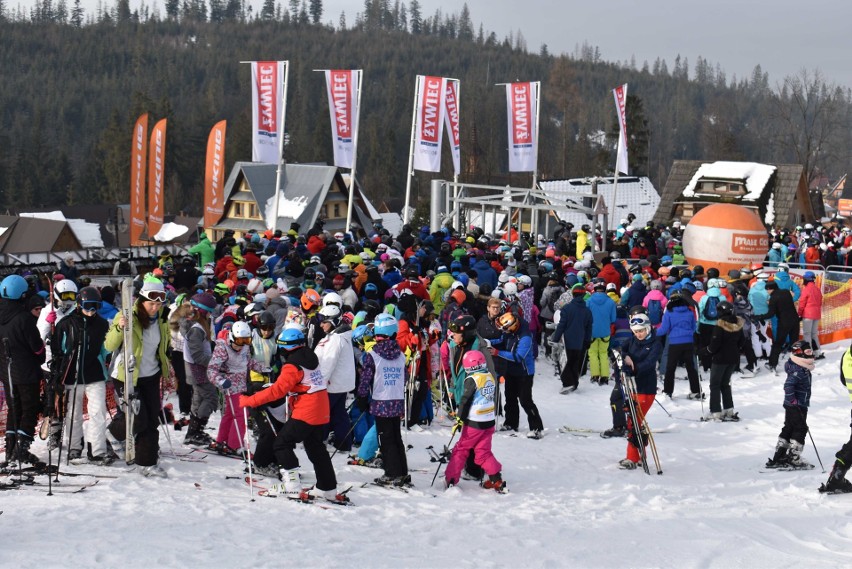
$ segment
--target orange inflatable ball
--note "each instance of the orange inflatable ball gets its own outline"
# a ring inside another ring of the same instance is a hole
[[[764,259],[769,249],[769,235],[761,220],[753,210],[733,204],[713,204],[702,209],[689,221],[684,232],[683,243],[683,250],[689,264],[694,265],[698,264],[706,268],[717,267],[723,276],[731,269],[741,269]]]

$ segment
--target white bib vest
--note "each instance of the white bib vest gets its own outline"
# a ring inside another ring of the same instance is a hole
[[[373,382],[372,399],[381,401],[398,400],[404,399],[405,365],[405,357],[401,353],[397,358],[390,360],[384,358],[375,352],[368,352],[369,356],[372,357],[375,363],[375,374]]]
[[[471,375],[476,384],[476,389],[473,395],[472,402],[467,419],[478,422],[486,422],[495,420],[495,412],[494,397],[496,384],[492,375],[486,372],[478,372]]]

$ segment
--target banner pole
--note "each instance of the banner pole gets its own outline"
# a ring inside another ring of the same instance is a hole
[[[353,135],[353,150],[352,165],[350,171],[349,198],[347,217],[345,232],[349,234],[352,221],[353,206],[355,191],[355,183],[358,140],[358,133],[360,125],[360,109],[362,89],[363,70],[356,70],[358,74],[356,105],[355,128]]]
[[[413,172],[413,158],[415,137],[417,105],[417,99],[420,86],[421,76],[416,76],[414,101],[412,115],[412,122],[409,157],[408,167],[406,175],[406,182],[405,203],[403,213],[403,223],[408,225],[409,219],[409,211],[410,195]]]
[[[286,106],[288,82],[289,65],[289,61],[284,61],[284,77],[282,95],[282,114],[279,138],[278,161],[278,165],[276,174],[275,193],[273,204],[274,210],[270,229],[274,231],[277,229],[279,214],[279,206],[280,192],[282,172],[284,164],[284,143],[286,128]]]

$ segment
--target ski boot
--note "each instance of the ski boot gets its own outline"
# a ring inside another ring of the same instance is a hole
[[[271,485],[267,493],[270,496],[282,496],[290,498],[299,498],[303,490],[301,483],[300,473],[298,468],[289,470],[280,469],[280,475],[283,482],[278,484]]]
[[[348,504],[350,501],[348,497],[345,493],[338,493],[336,489],[326,490],[320,490],[315,486],[307,492],[308,499],[322,499],[336,504],[343,505]]]
[[[705,399],[705,394],[703,393],[690,393],[687,397],[687,399],[692,400],[701,400]]]
[[[790,447],[790,442],[780,437],[777,442],[774,456],[766,462],[765,467],[773,469],[778,468],[785,467],[789,465],[788,451]]]
[[[604,431],[599,435],[603,438],[621,438],[626,436],[627,432],[626,427],[622,426],[615,426],[610,429]]]
[[[819,491],[823,493],[852,493],[852,483],[844,477],[849,467],[845,466],[838,458],[834,465],[827,482],[821,485]]]
[[[634,470],[641,466],[641,462],[635,462],[626,458],[621,460],[618,464],[621,469],[628,470]]]
[[[162,412],[163,417],[160,418],[165,422],[162,424],[167,425],[169,424],[174,425],[175,423],[175,418],[173,410],[173,406],[170,402],[163,407]]]
[[[813,468],[813,465],[809,463],[802,458],[801,453],[804,447],[803,443],[793,440],[790,441],[789,456],[789,465],[797,469],[809,469]]]
[[[494,490],[499,493],[505,493],[507,489],[505,482],[502,478],[501,472],[499,472],[493,475],[489,475],[488,479],[481,482],[481,487],[486,488],[484,489]]]
[[[732,407],[728,409],[724,409],[722,413],[722,422],[738,422],[740,419],[738,413],[736,413]]]
[[[26,435],[22,434],[18,430],[19,436],[18,443],[15,449],[15,457],[19,462],[36,466],[36,465],[43,464],[37,456],[30,452],[30,447],[34,439]]]
[[[141,467],[139,472],[142,476],[150,478],[169,478],[165,470],[157,464],[149,466]]]

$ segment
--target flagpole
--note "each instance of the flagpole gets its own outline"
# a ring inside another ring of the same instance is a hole
[[[286,127],[286,108],[288,81],[289,65],[289,61],[284,60],[284,77],[282,95],[282,114],[279,138],[278,165],[276,174],[275,193],[273,204],[274,209],[271,229],[274,231],[278,229],[280,191],[282,172],[284,164],[284,147]]]
[[[456,216],[454,223],[455,229],[460,232],[461,214],[461,208],[458,201],[460,196],[460,190],[458,185],[459,181],[459,174],[454,172],[454,189]],[[447,82],[452,81],[456,81],[455,100],[456,108],[459,119],[459,132],[460,130],[460,119],[461,115],[460,110],[460,81],[456,79],[447,79]],[[459,171],[461,168],[460,139],[459,141]]]
[[[536,81],[536,99],[535,128],[535,143],[536,156],[535,167],[533,172],[532,187],[533,191],[536,188],[538,176],[537,167],[537,163],[539,147],[539,133],[540,111],[540,81]],[[533,234],[537,232],[538,218],[538,211],[534,208],[530,211],[532,212],[530,227],[530,233]],[[535,217],[535,227],[533,227],[533,217]],[[518,229],[522,228],[520,225]]]
[[[359,126],[360,120],[360,107],[362,87],[363,70],[356,70],[358,74],[356,105],[355,129],[353,135],[353,152],[352,163],[350,171],[349,198],[347,217],[345,229],[346,233],[350,232],[350,228],[351,224],[355,191],[355,182]]]
[[[415,138],[416,118],[419,89],[421,76],[416,76],[414,101],[412,115],[412,123],[409,158],[406,184],[405,203],[403,213],[403,223],[406,224],[409,222],[409,210],[411,183],[413,175],[413,158]]]

